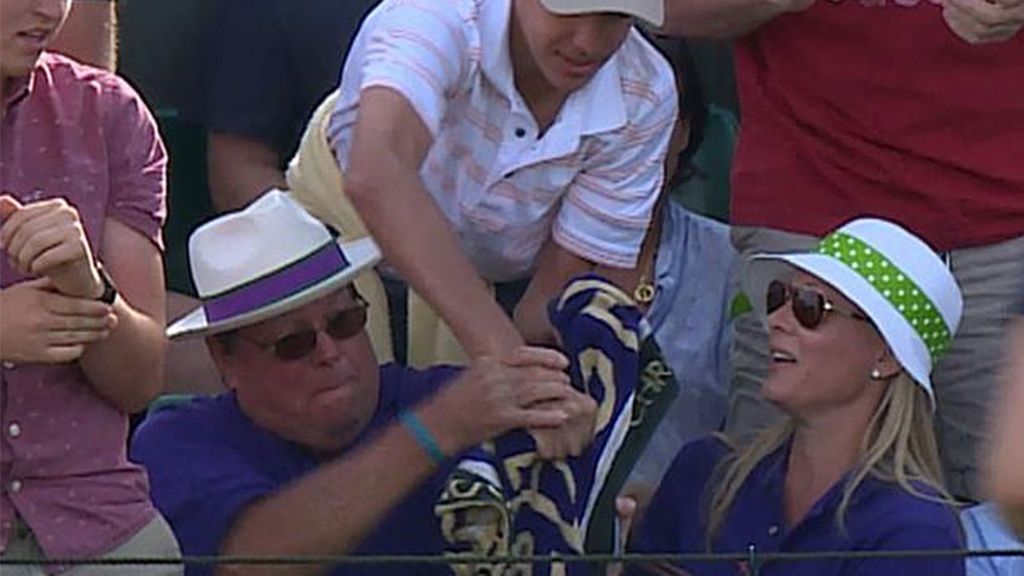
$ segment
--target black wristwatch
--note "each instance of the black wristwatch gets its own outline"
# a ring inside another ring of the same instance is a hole
[[[95,265],[103,286],[103,291],[100,296],[95,299],[99,301],[112,306],[118,295],[118,291],[107,271],[99,260],[95,260]]]

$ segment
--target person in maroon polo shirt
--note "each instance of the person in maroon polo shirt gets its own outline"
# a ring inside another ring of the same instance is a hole
[[[0,548],[4,558],[96,558],[118,556],[178,556],[178,548],[172,533],[150,502],[145,472],[126,458],[127,414],[141,410],[161,388],[164,363],[164,297],[161,228],[165,215],[166,155],[151,115],[133,89],[113,74],[46,51],[71,9],[71,0],[1,0],[0,73],[2,80],[0,132],[0,247],[6,257],[0,261],[0,360]],[[69,574],[179,574],[181,566],[78,566]],[[43,573],[53,567],[28,567],[26,574]],[[15,567],[4,567],[4,573],[19,573]]]
[[[673,34],[734,40],[742,125],[732,172],[731,215],[733,243],[744,258],[754,253],[798,250],[813,246],[825,232],[854,217],[872,215],[901,223],[943,254],[964,292],[966,314],[953,348],[935,370],[936,425],[946,482],[955,495],[978,499],[979,448],[983,443],[1000,365],[1004,327],[1015,296],[1024,288],[1024,13],[1023,0],[666,0],[666,29]],[[732,359],[733,379],[727,428],[734,433],[750,432],[778,417],[757,394],[769,366],[766,330],[751,314],[736,318]]]

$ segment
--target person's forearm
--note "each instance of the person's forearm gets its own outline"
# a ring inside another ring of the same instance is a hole
[[[421,184],[418,174],[402,167],[397,163],[371,173],[352,170],[346,176],[346,190],[368,229],[381,247],[386,259],[401,275],[443,318],[471,357],[486,355],[499,355],[523,343],[523,339],[497,303],[461,248],[447,221]]]
[[[166,295],[163,277],[164,272],[162,255],[150,239],[114,218],[107,218],[103,231],[103,245],[99,253],[103,264],[119,292],[112,306],[118,322],[106,338],[90,345],[78,362],[95,391],[126,413],[141,411],[162,389],[165,365],[166,339],[164,335]]]
[[[593,263],[569,252],[557,245],[554,240],[549,239],[538,253],[536,271],[515,310],[515,325],[528,343],[536,345],[555,345],[557,339],[554,329],[550,324],[547,314],[547,304],[553,298],[559,295],[567,282],[571,279],[589,272],[595,268]]]
[[[538,256],[537,270],[515,311],[515,324],[530,344],[551,345],[554,332],[547,319],[547,305],[554,298],[559,296],[567,283],[574,278],[590,272],[594,272],[617,286],[628,294],[632,295],[641,273],[635,268],[625,269],[596,264],[561,247],[553,240],[548,240]]]
[[[224,555],[267,556],[341,555],[351,552],[397,503],[434,471],[435,465],[408,430],[396,423],[383,430],[378,437],[275,494],[255,503],[241,514],[223,543],[220,553]],[[330,566],[224,566],[217,571],[218,576],[254,575],[259,576],[310,576],[324,574]],[[435,434],[444,451],[450,455],[463,448],[463,442],[442,434],[444,414],[430,402],[417,412],[425,426]]]
[[[649,268],[644,270],[636,267],[632,268],[620,268],[603,265],[597,265],[594,270],[596,274],[606,279],[624,292],[632,298],[635,298],[636,289],[642,277],[649,282],[653,283],[656,279],[655,263],[653,261],[649,263]]]
[[[156,320],[131,307],[123,298],[119,297],[113,307],[118,319],[117,327],[104,339],[89,346],[79,362],[87,378],[97,392],[127,414],[141,411],[162,389],[164,376],[166,344],[162,319]]]
[[[1024,318],[1016,318],[1010,327],[1007,351],[1007,365],[1002,384],[1003,390],[996,408],[993,448],[990,454],[991,485],[992,497],[1006,512],[1006,516],[1018,531],[1018,536],[1024,538],[1024,442],[1024,418],[1019,417],[1024,405]]]
[[[81,0],[74,3],[71,11],[62,29],[49,48],[82,62],[111,71],[115,71],[117,62],[116,53],[116,21],[115,2],[103,0]]]
[[[666,14],[663,30],[666,34],[716,40],[725,40],[732,39],[748,34],[785,11],[778,3],[767,0],[666,0],[665,8]]]
[[[208,182],[211,200],[215,209],[219,212],[241,209],[253,200],[272,188],[286,189],[287,185],[284,173],[280,168],[280,160],[274,150],[269,146],[256,140],[222,133],[209,133],[207,141]]]

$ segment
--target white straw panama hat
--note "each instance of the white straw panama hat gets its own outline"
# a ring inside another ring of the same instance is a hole
[[[369,236],[348,242],[336,239],[326,227],[307,212],[286,192],[272,189],[241,210],[226,214],[202,225],[193,232],[189,241],[189,254],[192,276],[202,305],[168,327],[165,334],[172,339],[220,333],[258,322],[287,312],[343,287],[380,259],[380,250]]]
[[[790,266],[804,271],[824,281],[841,293],[869,317],[891,349],[896,359],[915,381],[925,389],[934,404],[934,396],[930,376],[934,364],[948,349],[959,324],[963,306],[961,292],[952,274],[941,258],[921,239],[896,224],[876,218],[859,218],[844,225],[822,239],[814,253],[756,254],[747,269],[746,279],[754,307],[763,315],[765,310],[764,296],[769,282],[786,274]]]
[[[545,8],[556,14],[569,15],[600,12],[615,12],[628,14],[644,20],[658,28],[664,24],[664,6],[665,0],[540,0]]]

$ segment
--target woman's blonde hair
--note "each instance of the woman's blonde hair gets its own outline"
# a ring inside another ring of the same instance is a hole
[[[933,429],[931,401],[926,392],[902,371],[890,381],[862,439],[860,459],[847,479],[836,515],[837,526],[843,531],[845,516],[852,498],[860,484],[869,476],[888,482],[894,482],[909,493],[924,499],[955,505],[955,501],[943,487],[940,461]],[[708,487],[714,487],[707,512],[707,547],[710,552],[712,541],[721,528],[738,492],[757,465],[788,442],[797,428],[793,419],[787,419],[757,435],[744,449],[732,451],[731,455],[723,459]],[[934,494],[923,492],[914,484],[927,486]],[[723,437],[728,445],[733,443]]]

